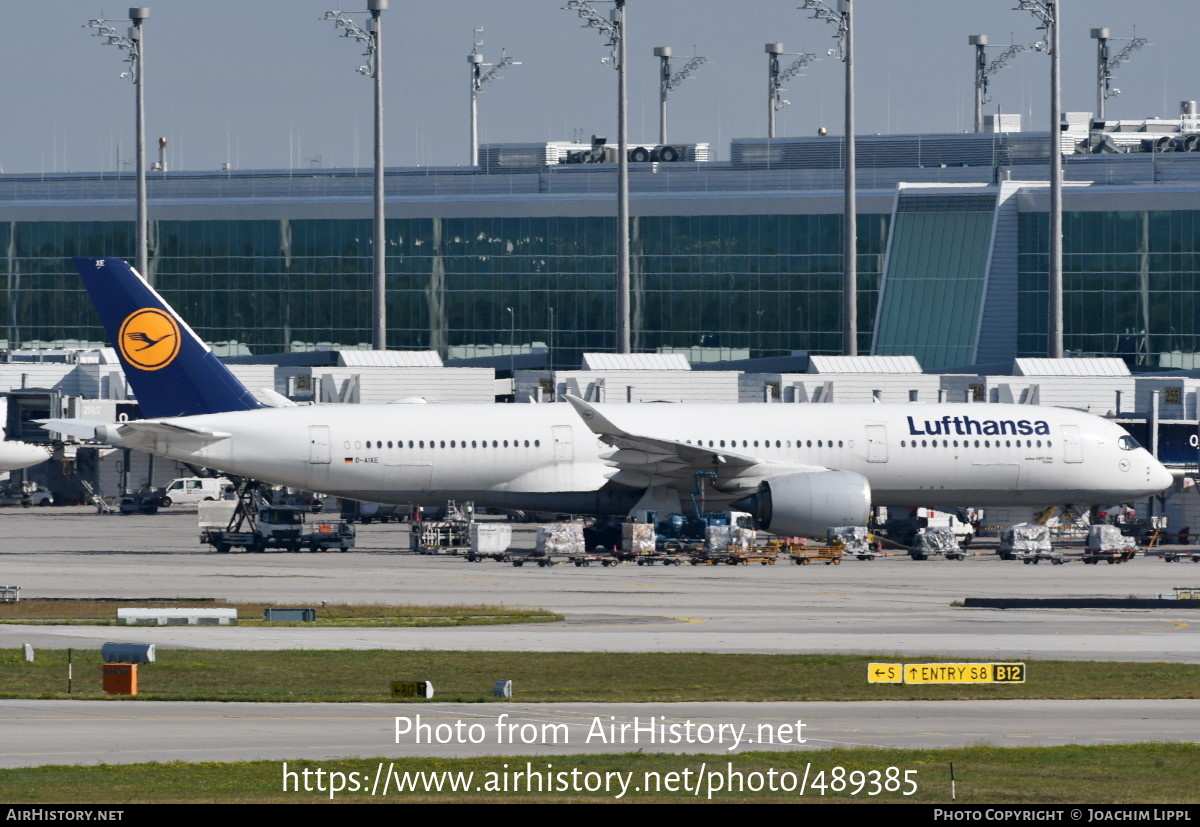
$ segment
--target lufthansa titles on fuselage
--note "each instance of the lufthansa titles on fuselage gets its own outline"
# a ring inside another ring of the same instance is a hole
[[[1011,420],[977,419],[967,416],[944,416],[938,419],[917,421],[911,416],[906,417],[910,435],[917,436],[955,435],[962,436],[976,435],[985,436],[1011,435],[1016,436],[1047,435],[1051,433],[1049,424],[1043,420]]]

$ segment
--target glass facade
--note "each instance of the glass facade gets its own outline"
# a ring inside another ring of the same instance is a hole
[[[1194,356],[1200,348],[1200,210],[1065,212],[1063,221],[1064,347],[1073,354],[1123,356],[1134,370],[1167,367],[1200,367]],[[1019,356],[1043,356],[1046,352],[1048,245],[1048,216],[1044,213],[1024,213],[1019,216]]]
[[[914,355],[925,369],[937,369],[974,363],[983,295],[990,254],[996,194],[957,196],[901,194],[898,202],[873,353],[884,355]]]
[[[389,347],[439,349],[463,345],[525,345],[535,340],[551,346],[555,367],[577,367],[583,352],[614,349],[615,224],[611,219],[582,217],[392,218],[387,221]],[[840,352],[841,215],[708,215],[634,218],[631,226],[634,347],[641,351],[702,345],[749,350],[752,356],[781,355],[796,349],[828,354]],[[370,219],[160,220],[151,224],[151,281],[206,342],[236,341],[256,353],[369,345],[371,327],[372,233]],[[0,224],[4,292],[0,296],[0,313],[8,346],[102,341],[103,335],[70,262],[72,255],[134,257],[134,229],[129,222],[19,221]],[[868,350],[890,217],[865,213],[858,218],[859,323],[862,351]]]

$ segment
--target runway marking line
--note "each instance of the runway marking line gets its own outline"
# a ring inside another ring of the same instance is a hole
[[[1161,622],[1169,625],[1152,628],[1139,628],[1119,630],[1113,630],[1090,632],[1060,632],[1055,634],[1060,636],[1065,635],[1108,635],[1122,633],[1130,633],[1172,631],[1181,630],[1189,626],[1191,622],[1185,621],[1171,621],[1165,620]]]
[[[601,623],[599,624],[580,625],[574,628],[608,628],[647,625],[648,624],[630,623]],[[688,623],[701,623],[706,622],[702,619],[683,616],[672,616],[662,615],[660,616],[640,616],[642,617],[663,618],[681,621]]]

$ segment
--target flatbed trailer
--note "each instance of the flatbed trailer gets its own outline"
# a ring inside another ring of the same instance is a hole
[[[1063,553],[1060,549],[1054,549],[1050,550],[1041,550],[1019,551],[1013,553],[1013,559],[1021,560],[1025,564],[1031,564],[1036,565],[1042,561],[1049,561],[1053,565],[1062,565],[1065,561]]]
[[[743,547],[736,545],[730,545],[723,551],[694,554],[688,560],[693,565],[705,564],[710,565],[747,565],[753,562],[763,565],[775,565],[778,558],[778,548]]]
[[[468,550],[463,556],[468,562],[481,562],[484,560],[492,560],[498,562],[505,562],[505,558],[509,556],[510,553],[506,551],[502,552],[485,552]]]
[[[573,563],[577,567],[589,567],[594,564],[606,567],[619,565],[621,561],[612,554],[586,554],[582,555],[575,555],[567,557],[567,562]]]
[[[1200,563],[1200,551],[1177,551],[1163,550],[1155,553],[1155,555],[1161,557],[1164,562],[1179,562],[1189,559],[1195,563]]]
[[[633,559],[638,566],[661,564],[665,566],[678,565],[682,565],[685,560],[689,560],[690,558],[680,554],[654,552],[636,555]]]
[[[1086,551],[1080,558],[1083,563],[1088,564],[1097,564],[1103,561],[1109,564],[1114,564],[1126,562],[1135,557],[1138,552],[1138,548],[1127,548],[1118,550]]]
[[[509,562],[515,567],[523,567],[526,563],[540,567],[548,567],[556,565],[559,561],[548,555],[536,552],[505,552],[499,562]]]
[[[814,563],[823,563],[827,565],[840,565],[845,553],[844,547],[840,543],[826,546],[790,546],[787,553],[795,565],[808,565]]]

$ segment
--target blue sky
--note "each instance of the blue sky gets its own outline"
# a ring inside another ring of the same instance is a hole
[[[345,167],[371,164],[371,81],[355,72],[362,51],[321,17],[335,3],[322,0],[154,0],[147,25],[147,141],[166,136],[172,169]],[[485,60],[495,59],[503,46],[524,65],[510,68],[480,98],[482,142],[560,141],[599,132],[615,139],[615,72],[599,62],[608,52],[604,39],[555,0],[393,0],[384,18],[386,155],[388,166],[465,165],[468,153],[468,66],[474,28],[481,25]],[[799,0],[747,0],[739,4],[700,0],[629,0],[630,140],[654,140],[657,134],[657,45],[671,45],[678,57],[701,53],[710,61],[670,97],[671,141],[709,141],[723,161],[730,139],[766,134],[766,41],[782,41],[788,51],[817,52],[823,59],[787,85],[791,106],[779,113],[779,136],[842,132],[842,66],[824,54],[833,44],[831,27],[798,10]],[[0,167],[5,173],[110,172],[133,157],[133,87],[121,78],[123,53],[90,36],[84,25],[92,16],[122,17],[128,9],[72,0],[31,3],[0,0],[0,61],[7,78],[0,93]],[[855,0],[859,134],[967,131],[972,126],[972,33],[987,33],[994,44],[1040,40],[1032,14],[1012,10],[1016,0]],[[1094,107],[1095,46],[1088,29],[1108,25],[1114,38],[1141,35],[1154,41],[1120,69],[1116,84],[1124,93],[1109,102],[1109,118],[1176,115],[1180,100],[1200,98],[1193,41],[1200,22],[1200,5],[1182,0],[1063,0],[1064,110],[1089,111]],[[1030,129],[1045,130],[1048,114],[1048,57],[1030,51],[993,78],[989,111],[1022,112]],[[365,0],[348,0],[347,9],[365,8]]]

